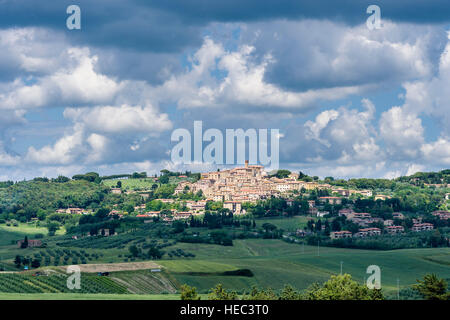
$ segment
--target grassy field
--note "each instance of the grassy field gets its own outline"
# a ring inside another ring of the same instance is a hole
[[[163,259],[156,262],[164,268],[162,274],[152,274],[145,270],[130,270],[111,273],[111,280],[126,289],[127,294],[116,297],[103,291],[93,295],[91,291],[96,290],[95,278],[85,294],[63,293],[61,299],[76,299],[85,297],[87,299],[168,299],[185,283],[197,287],[200,293],[206,293],[219,282],[226,288],[236,290],[241,293],[249,291],[252,286],[267,287],[279,290],[286,284],[290,284],[299,290],[303,290],[315,282],[324,282],[333,274],[339,274],[342,261],[343,273],[348,273],[362,284],[368,276],[365,271],[370,264],[378,265],[381,269],[381,279],[382,287],[386,293],[395,292],[398,278],[401,288],[406,288],[413,284],[426,273],[436,273],[439,277],[450,279],[450,248],[409,249],[389,251],[379,251],[307,246],[288,243],[281,240],[261,239],[233,240],[234,246],[222,246],[210,244],[178,243],[164,250],[182,249],[186,252],[195,253],[195,258],[169,258],[166,254]],[[10,241],[23,238],[26,233],[32,239],[33,232],[41,233],[39,228],[34,229],[28,225],[0,229],[0,261],[9,263],[10,270],[15,270],[12,261],[16,254],[32,256],[36,252],[54,250],[64,236],[44,237],[49,248],[35,248],[19,249]],[[121,249],[85,246],[76,248],[63,247],[77,252],[84,251],[90,254],[100,254],[97,258],[88,260],[87,264],[96,263],[115,263],[124,261],[123,254],[128,252],[129,243]],[[258,226],[267,221],[287,230],[294,230],[306,223],[307,217],[297,217],[289,219],[257,219]],[[250,269],[254,276],[240,276],[226,274],[240,269]],[[39,295],[32,295],[33,289],[29,289],[29,299],[39,298]],[[63,292],[61,285],[55,282],[54,288]],[[1,297],[14,299],[14,292]],[[46,293],[42,293],[42,300],[50,296]],[[34,285],[41,286],[40,282]]]
[[[16,241],[22,239],[27,235],[29,239],[33,239],[35,235],[40,234],[47,236],[48,232],[47,228],[42,227],[38,227],[34,224],[23,223],[19,223],[18,226],[8,226],[5,224],[0,224],[0,246],[11,245],[13,240]],[[55,233],[58,235],[63,235],[66,229],[62,228]]]
[[[180,260],[172,261],[159,261],[160,264],[167,267],[169,272],[174,272],[174,276],[178,282],[197,286],[201,292],[212,287],[214,283],[223,283],[225,287],[242,291],[247,290],[253,285],[281,289],[287,282],[299,289],[304,289],[315,281],[321,282],[326,280],[333,274],[339,274],[341,261],[343,265],[343,272],[351,274],[354,278],[362,283],[367,278],[366,270],[369,265],[375,264],[381,268],[382,286],[387,291],[396,290],[398,278],[402,288],[410,285],[427,273],[433,272],[444,278],[450,278],[450,267],[448,259],[450,252],[450,248],[420,249],[410,249],[390,251],[378,251],[332,248],[320,248],[318,253],[318,247],[289,244],[279,240],[236,240],[234,247],[218,247],[214,245],[194,244],[177,244],[181,249],[196,252],[197,260],[187,261]],[[220,270],[224,271],[233,267],[237,269],[249,269],[254,273],[254,277],[204,276],[190,275],[189,271],[198,268],[204,270],[209,263],[210,269],[216,272]]]
[[[155,184],[154,179],[152,178],[143,178],[141,179],[113,179],[103,180],[102,183],[107,186],[110,187],[116,187],[118,181],[121,181],[122,185],[122,190],[146,190],[151,189],[152,185]],[[155,183],[158,185],[159,187],[159,183]]]
[[[147,190],[151,189],[152,185],[156,183],[160,187],[160,182],[154,182],[154,178],[141,178],[139,179],[111,179],[103,180],[102,182],[105,186],[112,187],[116,187],[118,181],[121,181],[122,185],[122,190]],[[169,177],[169,183],[176,184],[183,180],[193,180],[193,178],[187,178]]]
[[[282,229],[286,231],[295,231],[298,229],[303,229],[307,224],[308,220],[316,220],[318,219],[314,217],[298,216],[293,216],[295,217],[287,218],[281,218],[277,217],[273,218],[269,218],[257,219],[256,222],[258,227],[262,226],[265,223],[270,223],[276,226],[280,229]]]

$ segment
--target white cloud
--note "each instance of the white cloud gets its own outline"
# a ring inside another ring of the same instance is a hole
[[[111,106],[99,106],[92,108],[69,108],[64,111],[64,116],[78,123],[83,123],[86,129],[90,131],[111,134],[129,132],[138,132],[155,133],[164,131],[172,128],[172,124],[167,114],[163,113],[159,113],[157,109],[148,103],[146,106],[131,106],[125,104],[117,107]]]
[[[240,105],[258,107],[279,107],[299,109],[309,108],[315,102],[322,100],[330,100],[342,98],[359,92],[360,88],[353,86],[330,88],[300,92],[287,91],[265,81],[264,77],[269,64],[273,63],[272,56],[265,55],[261,62],[257,63],[253,57],[254,47],[247,45],[242,45],[235,51],[225,51],[221,45],[209,38],[205,38],[203,45],[192,57],[192,69],[184,74],[173,77],[154,91],[159,100],[168,99],[176,101],[180,108],[207,107],[228,107],[232,105]],[[221,72],[225,74],[222,78],[213,77],[213,72]]]
[[[420,148],[427,162],[432,163],[436,163],[448,166],[450,165],[450,142],[448,139],[441,137],[437,141],[430,143],[425,144]]]
[[[342,107],[337,110],[326,110],[317,115],[315,121],[308,121],[304,124],[305,130],[305,138],[311,140],[319,142],[317,150],[322,159],[334,159],[340,164],[354,163],[356,161],[364,162],[369,161],[373,161],[379,158],[381,154],[380,149],[376,142],[375,137],[376,133],[371,124],[375,110],[375,106],[368,99],[363,99],[362,104],[365,110],[350,109],[346,107]],[[311,160],[316,161],[312,156]]]
[[[107,103],[113,100],[121,85],[114,80],[96,72],[95,68],[98,58],[97,56],[91,56],[88,48],[69,48],[67,51],[67,60],[65,66],[55,70],[53,74],[43,76],[35,79],[33,84],[27,84],[27,81],[22,79],[16,79],[7,92],[0,93],[0,107],[4,109],[11,109],[22,108],[20,109],[43,107],[59,105],[76,104],[82,105]]]
[[[380,133],[386,145],[386,151],[392,156],[400,158],[413,158],[418,157],[421,145],[423,144],[424,140],[423,134],[424,130],[421,119],[414,114],[409,113],[400,107],[394,107],[382,114],[380,122]]]
[[[61,138],[52,146],[45,146],[42,148],[37,150],[32,146],[29,148],[26,157],[26,161],[34,162],[40,164],[69,164],[73,163],[79,154],[83,149],[83,141],[84,131],[82,126],[76,126],[73,133],[65,135]]]

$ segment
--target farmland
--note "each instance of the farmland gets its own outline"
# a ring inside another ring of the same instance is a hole
[[[40,298],[45,299],[58,292],[63,293],[61,298],[77,299],[83,293],[87,299],[125,298],[148,299],[159,297],[163,299],[176,298],[174,295],[183,283],[197,287],[200,293],[205,294],[219,282],[226,288],[235,290],[241,293],[247,292],[252,286],[269,287],[279,290],[288,283],[301,291],[314,282],[322,282],[328,279],[330,275],[339,273],[341,260],[343,264],[343,272],[351,274],[353,278],[362,284],[367,276],[366,271],[367,266],[374,264],[381,267],[382,287],[385,293],[392,294],[396,289],[398,278],[401,289],[407,288],[426,273],[434,273],[444,278],[450,278],[450,248],[409,249],[390,251],[380,251],[317,247],[287,243],[279,240],[248,239],[235,241],[234,246],[226,247],[209,244],[176,243],[174,248],[195,252],[197,256],[193,259],[161,259],[156,264],[162,266],[163,272],[155,273],[139,268],[107,270],[124,270],[111,272],[109,277],[101,277],[93,273],[82,273],[82,291],[75,293],[65,287],[66,276],[60,267],[50,267],[51,270],[59,270],[47,277],[33,277],[30,273],[10,274],[0,274],[2,284],[0,291],[5,299],[14,297],[14,292],[18,291],[29,294],[28,298]],[[239,275],[232,272],[248,269],[253,275]],[[105,255],[112,249],[105,249]]]

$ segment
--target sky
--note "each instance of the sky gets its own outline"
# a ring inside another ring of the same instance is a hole
[[[279,167],[322,177],[350,178],[354,177],[393,178],[421,171],[434,171],[450,168],[450,4],[447,0],[426,1],[422,0],[372,1],[352,0],[330,1],[250,0],[246,1],[188,0],[151,1],[137,0],[56,1],[0,0],[0,180],[22,180],[40,176],[53,177],[94,171],[103,175],[138,172],[157,173],[162,169],[200,171],[215,170],[217,165],[205,163],[181,164],[171,162],[172,132],[180,127],[192,130],[194,121],[202,121],[204,129],[280,129]],[[66,21],[70,15],[66,11],[69,5],[79,5],[82,29],[67,29]],[[380,6],[381,28],[369,28],[366,22],[371,15],[366,9],[373,4]]]

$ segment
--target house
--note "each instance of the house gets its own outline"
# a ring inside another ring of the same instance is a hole
[[[38,247],[42,246],[42,241],[40,240],[28,240],[28,247]],[[18,248],[21,248],[22,246],[22,242],[23,244],[24,240],[20,240],[17,242]]]
[[[361,228],[355,235],[355,237],[363,237],[372,236],[376,236],[381,234],[381,230],[378,228]]]
[[[448,220],[450,217],[450,212],[448,211],[439,210],[437,211],[432,212],[432,215],[439,218],[441,220]]]
[[[395,219],[399,219],[403,220],[404,219],[404,215],[402,213],[398,212],[394,212],[393,214],[393,218]]]
[[[355,218],[364,219],[371,218],[371,217],[370,213],[354,213],[353,216]]]
[[[411,229],[412,231],[417,232],[432,230],[434,229],[434,228],[433,224],[429,223],[417,223],[416,225],[415,223]]]
[[[350,190],[341,188],[332,188],[332,192],[338,193],[340,195],[345,197],[349,197],[350,195]]]
[[[354,214],[354,213],[353,209],[348,208],[344,208],[340,210],[339,211],[339,216],[346,216],[348,218],[349,216]]]
[[[223,205],[223,208],[225,208],[229,209],[232,213],[239,214],[240,214],[242,209],[242,205],[241,202],[235,201],[225,201]]]
[[[404,231],[404,227],[402,226],[387,226],[385,229],[387,233],[392,234],[403,233]]]
[[[318,211],[316,215],[318,217],[323,217],[329,214],[329,212],[327,211]]]
[[[173,216],[174,220],[178,220],[187,219],[191,217],[192,213],[190,212],[178,212]]]
[[[393,226],[394,222],[392,219],[387,219],[389,220],[384,220],[383,223],[384,226]]]
[[[352,193],[359,194],[365,197],[371,197],[373,194],[372,190],[352,190]]]
[[[421,224],[422,222],[422,218],[420,217],[416,218],[413,218],[412,220],[413,224]]]
[[[332,240],[333,239],[348,238],[352,237],[352,233],[349,231],[337,231],[335,232],[331,232],[330,236]]]
[[[338,205],[342,203],[342,198],[338,197],[319,197],[319,201],[322,203],[329,203],[334,205],[336,204]]]
[[[83,214],[83,209],[79,208],[68,208],[67,210],[66,208],[66,213],[71,214]]]

